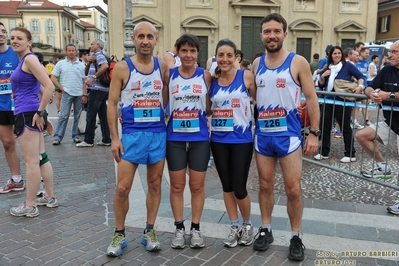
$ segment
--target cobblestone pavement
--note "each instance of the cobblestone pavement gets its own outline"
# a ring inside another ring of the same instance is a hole
[[[109,147],[76,148],[70,136],[71,120],[65,138],[59,146],[51,146],[52,137],[45,137],[46,149],[54,169],[55,177],[55,190],[60,206],[53,209],[39,206],[40,216],[36,218],[12,217],[9,213],[9,208],[18,205],[24,200],[25,192],[16,192],[0,195],[0,237],[2,244],[0,248],[0,265],[163,265],[311,265],[317,265],[321,262],[332,262],[332,253],[322,253],[316,248],[307,248],[305,260],[299,264],[287,260],[288,244],[278,240],[265,252],[254,252],[251,247],[238,247],[230,249],[222,247],[222,237],[206,237],[206,248],[199,250],[190,249],[176,250],[170,248],[172,233],[166,230],[159,230],[158,235],[164,249],[157,253],[146,252],[139,239],[143,229],[139,226],[127,226],[127,239],[129,243],[122,256],[115,258],[105,257],[105,251],[109,243],[114,224],[112,204],[115,185],[115,172],[114,163]],[[399,218],[385,213],[385,205],[390,204],[398,198],[398,192],[329,170],[305,163],[304,168],[303,188],[306,206],[317,208],[316,203],[324,202],[323,209],[338,209],[338,213],[346,214],[355,204],[357,209],[365,207],[374,211],[373,217],[390,220],[389,224],[398,224]],[[338,258],[334,263],[356,263],[356,265],[399,265],[396,258],[373,258],[361,256],[350,256],[345,258]],[[206,190],[208,199],[220,199],[221,188],[214,166],[208,170]],[[322,228],[325,232],[318,238],[311,235],[307,238],[309,244],[315,238],[321,246],[334,246],[338,240],[344,243],[352,243],[350,237],[330,237],[326,228]],[[258,189],[256,169],[253,164],[248,184],[253,202],[257,202],[256,194]],[[396,248],[399,244],[399,231],[392,230],[387,233],[390,240],[385,241],[387,250],[392,245]],[[284,205],[284,191],[280,180],[276,184],[276,204]],[[351,246],[355,251],[374,244],[367,238],[360,238]],[[1,180],[5,183],[9,172],[4,162],[1,166]],[[5,162],[3,149],[0,147],[0,161]],[[134,210],[142,206],[133,205],[130,212],[134,217]],[[221,223],[210,225],[219,230]],[[368,231],[360,231],[360,235],[369,235]],[[100,133],[97,129],[96,136],[98,142]],[[163,197],[163,204],[168,204],[168,200]],[[160,212],[167,212],[161,207]],[[312,247],[317,246],[317,243],[312,243]],[[360,230],[355,226],[352,230]],[[24,173],[23,162],[21,164]]]

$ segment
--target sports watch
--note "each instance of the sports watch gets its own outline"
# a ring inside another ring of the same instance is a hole
[[[47,116],[47,114],[46,110],[42,110],[42,111],[39,110],[36,112],[40,117]]]
[[[393,100],[394,99],[396,99],[396,96],[394,92],[390,92],[392,93],[390,94],[389,98]]]
[[[314,130],[314,131],[309,128],[309,132],[318,137],[320,136],[322,132],[320,131],[322,130],[316,129],[318,130]]]

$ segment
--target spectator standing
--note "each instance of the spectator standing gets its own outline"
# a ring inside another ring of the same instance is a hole
[[[7,31],[3,23],[0,22],[0,84],[6,88],[2,90],[0,94],[0,139],[2,142],[5,153],[5,157],[11,173],[11,177],[3,187],[1,188],[0,193],[7,193],[13,191],[20,191],[25,189],[25,183],[21,176],[20,161],[16,148],[16,143],[13,131],[15,122],[13,113],[14,109],[13,105],[14,101],[12,94],[12,88],[10,80],[10,76],[14,71],[18,64],[19,60],[18,56],[11,47],[7,45]],[[3,167],[3,173],[5,172]]]
[[[367,82],[370,87],[373,80],[376,76],[378,72],[377,65],[379,61],[379,57],[378,55],[374,55],[371,57],[371,61],[369,65],[369,68],[367,76]]]
[[[311,73],[314,74],[314,72],[318,69],[319,61],[319,55],[320,54],[316,53],[314,54],[313,55],[313,59],[311,63],[309,64],[310,66]]]
[[[108,256],[118,256],[122,254],[122,250],[127,244],[125,237],[125,223],[126,215],[129,209],[129,195],[135,173],[139,164],[147,164],[147,178],[148,192],[146,201],[147,213],[146,227],[140,242],[145,245],[148,251],[156,251],[161,250],[161,246],[157,238],[154,226],[161,199],[161,183],[166,151],[166,127],[164,117],[163,96],[167,91],[164,87],[163,79],[168,69],[166,64],[153,55],[154,48],[158,41],[158,36],[155,28],[150,22],[139,22],[133,30],[132,40],[136,46],[136,55],[116,63],[110,89],[109,105],[107,113],[112,139],[112,153],[117,163],[117,185],[114,198],[115,226],[114,236],[106,252]],[[122,137],[120,141],[118,133],[118,103],[121,98],[122,128]],[[146,95],[152,95],[151,99],[147,99]]]
[[[105,72],[109,68],[107,60],[102,51],[104,43],[100,38],[92,41],[90,50],[93,54],[89,62],[86,66],[87,73],[88,75],[85,83],[90,92],[87,104],[87,113],[85,135],[84,141],[83,141],[75,145],[78,147],[94,147],[94,141],[96,125],[96,118],[98,113],[102,135],[102,140],[96,143],[100,146],[111,146],[110,130],[108,125],[107,116],[107,104],[109,88],[100,83],[97,78]],[[95,64],[99,66],[97,70]]]
[[[78,124],[82,107],[82,104],[88,103],[87,102],[88,97],[86,89],[83,85],[84,81],[84,76],[85,66],[77,57],[77,51],[74,44],[67,44],[66,49],[66,53],[67,55],[65,59],[58,62],[55,66],[52,72],[51,79],[54,85],[61,90],[62,95],[61,104],[61,111],[58,120],[57,126],[55,130],[53,141],[53,145],[59,145],[64,137],[70,115],[72,104],[74,108],[74,121],[72,129],[72,138],[74,143],[80,143]]]
[[[301,100],[300,94],[305,94],[311,124],[309,136],[305,140],[303,148],[305,156],[309,156],[318,150],[319,123],[319,105],[308,63],[303,57],[283,49],[283,43],[287,35],[287,22],[280,14],[272,13],[263,18],[260,23],[261,27],[260,37],[268,53],[254,61],[253,68],[257,89],[256,97],[258,112],[258,118],[256,122],[255,138],[254,142],[257,167],[258,167],[260,188],[259,193],[259,201],[262,224],[253,245],[254,250],[262,251],[267,250],[269,246],[274,240],[271,228],[271,218],[274,202],[273,193],[277,161],[279,161],[283,174],[283,178],[288,201],[287,210],[292,230],[288,258],[292,260],[300,261],[304,260],[304,246],[302,242],[301,224],[304,207],[301,192],[302,148],[301,120],[297,110]]]
[[[369,61],[367,60],[369,56],[370,52],[368,48],[364,47],[363,46],[360,50],[359,55],[359,59],[356,63],[356,66],[358,69],[362,74],[364,78],[364,86],[367,87],[367,79],[369,67]],[[352,113],[352,125],[354,129],[360,129],[364,128],[364,126],[359,124],[357,120],[358,115],[360,107],[354,107]],[[366,125],[370,125],[370,123],[368,119],[368,112],[367,108],[362,108],[362,112]],[[361,103],[366,104],[368,103],[368,100],[362,100]]]

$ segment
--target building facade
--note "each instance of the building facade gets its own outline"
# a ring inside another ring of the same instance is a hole
[[[395,25],[398,25],[399,21],[399,0],[379,0],[378,9],[378,13],[376,33],[376,42],[380,43],[391,42],[395,41],[399,39],[399,32]]]
[[[375,40],[377,17],[378,0],[228,0],[132,0],[133,25],[143,21],[147,21],[153,24],[159,32],[160,40],[155,50],[162,54],[173,47],[175,41],[182,33],[190,33],[198,36],[201,43],[200,60],[201,65],[205,64],[207,58],[214,54],[215,46],[220,39],[228,38],[234,41],[238,48],[242,50],[246,59],[252,60],[254,55],[264,49],[259,37],[260,29],[259,21],[266,15],[275,12],[282,14],[288,22],[288,35],[284,45],[286,49],[297,52],[310,61],[313,53],[319,53],[323,55],[325,47],[329,44],[338,45],[345,47],[351,46],[358,41],[364,41]],[[112,0],[112,5],[108,5],[109,23],[109,45],[110,53],[122,56],[124,51],[123,43],[126,39],[126,0]]]
[[[99,38],[106,41],[106,33],[102,26],[107,27],[107,13],[98,6],[90,8],[86,7],[77,7],[61,6],[53,3],[47,0],[27,0],[23,1],[0,1],[0,20],[10,32],[15,27],[24,27],[31,31],[33,44],[33,52],[42,52],[45,61],[64,55],[66,44],[73,43],[78,48],[89,48],[91,40]],[[83,18],[78,17],[81,13]]]

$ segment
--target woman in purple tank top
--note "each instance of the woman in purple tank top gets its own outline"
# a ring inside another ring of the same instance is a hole
[[[47,123],[47,113],[45,109],[50,100],[54,86],[49,78],[45,69],[40,63],[37,57],[31,52],[32,40],[31,34],[26,28],[18,27],[11,32],[11,44],[14,51],[18,54],[20,61],[17,67],[11,77],[12,91],[14,96],[15,106],[14,114],[15,118],[15,127],[14,132],[18,138],[19,143],[24,157],[26,168],[27,192],[26,201],[18,207],[14,207],[10,209],[10,213],[14,216],[18,216],[35,217],[40,215],[36,205],[45,205],[48,207],[57,207],[58,203],[53,193],[53,170],[44,148],[44,139],[42,131],[46,129],[51,135],[53,130],[51,123]],[[38,198],[36,196],[39,188],[41,176],[45,185],[45,196]]]

